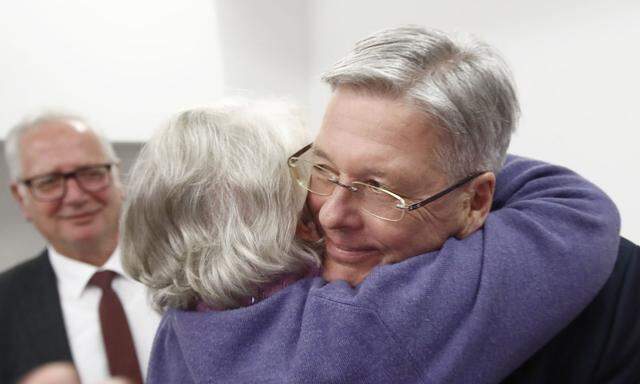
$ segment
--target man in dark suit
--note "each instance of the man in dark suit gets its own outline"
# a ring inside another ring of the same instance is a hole
[[[56,280],[46,251],[43,251],[39,256],[3,273],[0,279],[0,309],[0,331],[3,335],[0,340],[4,358],[0,362],[2,382],[11,382],[31,369],[45,363],[55,361],[71,361],[72,359],[64,326]]]
[[[5,151],[11,177],[11,191],[26,220],[30,221],[48,242],[47,248],[38,256],[0,275],[0,383],[10,383],[42,364],[55,361],[73,361],[82,382],[94,382],[112,375],[120,375],[132,378],[134,382],[141,382],[159,317],[148,305],[145,288],[125,275],[120,264],[118,245],[118,222],[123,196],[118,174],[118,160],[109,142],[95,132],[79,117],[61,114],[45,114],[18,124],[7,136]]]

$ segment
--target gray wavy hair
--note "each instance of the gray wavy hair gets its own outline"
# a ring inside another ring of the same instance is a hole
[[[155,308],[189,308],[198,300],[217,308],[235,308],[246,304],[246,300],[260,292],[260,287],[288,274],[300,274],[321,263],[315,250],[294,236],[307,193],[297,186],[289,173],[286,158],[306,143],[306,129],[292,107],[284,102],[254,102],[234,99],[212,107],[188,110],[179,114],[146,144],[131,171],[128,191],[121,223],[123,262],[126,271],[151,289]]]
[[[463,177],[473,172],[486,170],[497,172],[502,166],[512,134],[516,127],[520,112],[514,84],[508,67],[497,51],[486,44],[469,37],[455,38],[436,30],[431,30],[415,26],[405,26],[376,33],[358,42],[353,50],[322,77],[334,90],[338,87],[349,87],[357,90],[397,98],[404,98],[425,113],[430,122],[440,129],[444,136],[444,144],[437,149],[435,154],[442,169],[451,177]]]
[[[97,138],[105,154],[109,160],[115,163],[119,163],[119,159],[111,143],[101,132],[96,130],[83,118],[74,114],[62,111],[46,111],[38,114],[27,116],[12,128],[6,136],[4,146],[5,158],[9,171],[11,181],[16,181],[23,177],[22,173],[21,154],[22,149],[20,143],[25,134],[33,130],[39,129],[43,125],[47,123],[58,122],[64,122],[73,125],[80,125],[85,129],[93,133]],[[117,167],[114,167],[113,170],[116,183],[119,179]]]

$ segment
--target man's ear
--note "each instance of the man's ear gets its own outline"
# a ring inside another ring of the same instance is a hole
[[[455,236],[460,239],[464,238],[482,227],[490,211],[492,205],[496,182],[496,178],[494,172],[486,172],[471,181],[465,189],[464,212],[464,224],[459,232]]]
[[[116,190],[122,200],[125,200],[126,198],[126,192],[124,186],[120,180],[116,180],[114,183],[113,187],[117,189]]]
[[[316,229],[315,225],[313,221],[305,222],[300,221],[297,225],[296,230],[296,237],[300,239],[304,240],[308,242],[317,242],[321,238]]]
[[[27,203],[25,200],[27,199],[23,194],[18,184],[14,182],[12,182],[10,187],[13,198],[15,199],[19,206],[23,216],[27,221],[31,221],[31,215],[26,207]]]
[[[113,181],[112,183],[114,188],[116,188],[117,192],[123,201],[126,197],[126,191],[124,185],[120,176],[120,173],[119,162],[114,165],[114,168],[112,168],[111,175]]]
[[[298,223],[296,229],[296,237],[300,239],[304,240],[308,242],[315,242],[320,241],[321,237],[314,221],[310,210],[308,206],[306,200]]]

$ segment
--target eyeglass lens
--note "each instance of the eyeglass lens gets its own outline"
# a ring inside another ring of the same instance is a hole
[[[401,219],[404,215],[404,210],[397,208],[405,203],[383,189],[361,182],[353,182],[350,186],[355,198],[361,209],[372,215],[384,220],[397,221]],[[292,168],[294,177],[301,186],[313,193],[325,196],[331,195],[338,184],[344,188],[345,185],[340,184],[337,175],[331,171],[325,168],[302,159],[297,159]]]
[[[54,173],[37,177],[30,180],[30,185],[32,192],[36,198],[47,200],[55,200],[60,199],[66,194],[66,179],[70,178],[74,178],[81,189],[91,192],[97,192],[107,187],[110,182],[110,174],[109,176],[110,164],[79,169],[73,172],[67,173]]]

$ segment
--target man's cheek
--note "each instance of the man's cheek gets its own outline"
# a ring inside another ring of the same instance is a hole
[[[47,217],[54,218],[59,211],[60,211],[61,205],[60,203],[42,203],[42,204],[38,209],[41,215],[43,215]]]

